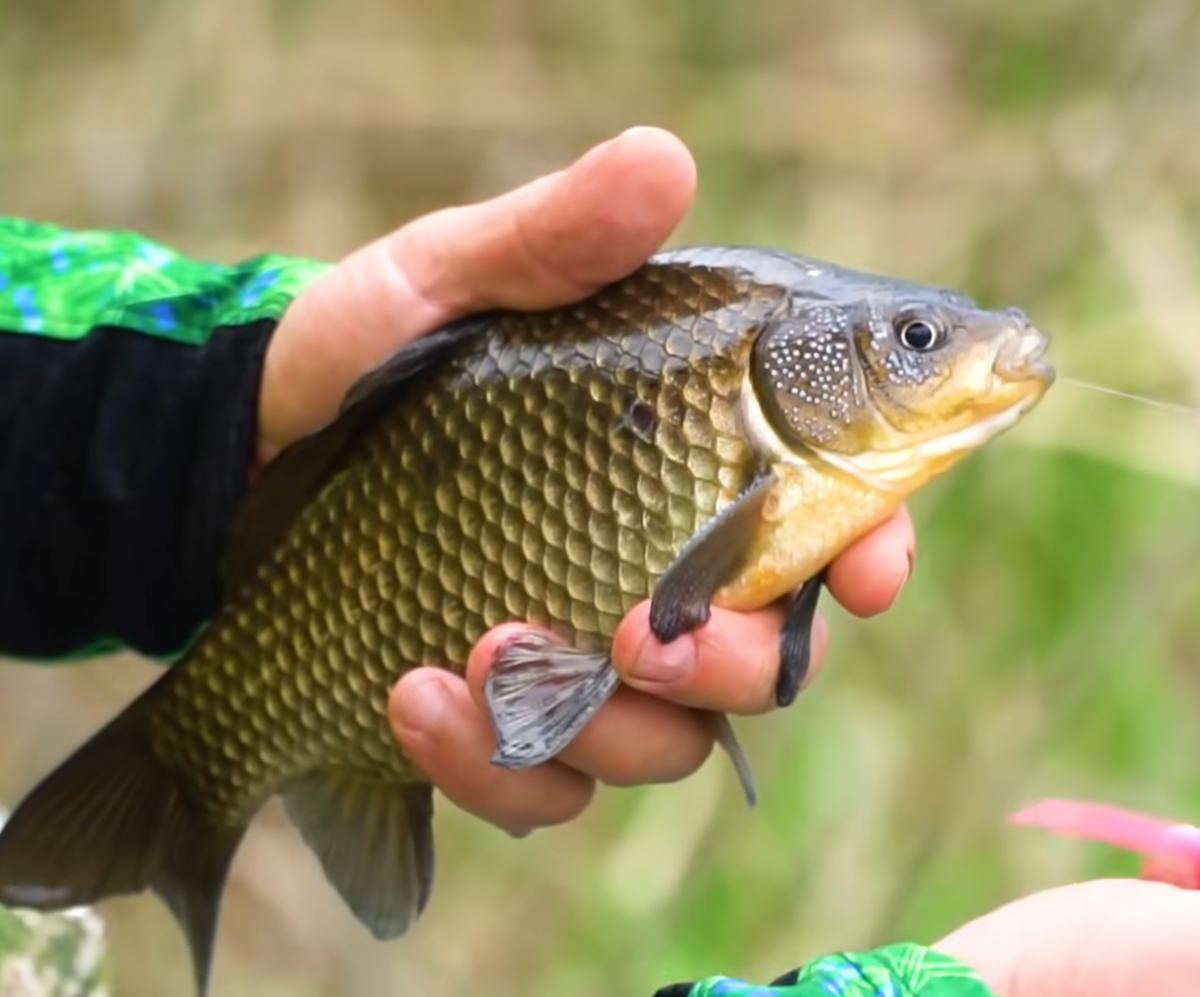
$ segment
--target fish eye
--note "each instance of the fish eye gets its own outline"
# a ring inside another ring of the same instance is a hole
[[[942,338],[939,327],[926,320],[917,318],[903,319],[898,325],[897,335],[900,342],[905,348],[918,352],[927,352],[940,344]]]

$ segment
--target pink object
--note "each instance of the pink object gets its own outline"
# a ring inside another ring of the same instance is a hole
[[[1141,877],[1190,889],[1200,889],[1200,827],[1174,823],[1155,817],[1108,805],[1047,798],[1010,816],[1009,823],[1026,826],[1039,826],[1061,834],[1103,842],[1147,856],[1141,868]]]

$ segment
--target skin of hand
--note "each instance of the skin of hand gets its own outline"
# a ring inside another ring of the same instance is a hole
[[[1044,891],[1016,900],[967,924],[932,946],[975,968],[998,997],[1128,997],[1145,994],[1155,997],[1189,997],[1200,992],[1200,892],[1158,882],[1131,880],[1096,880]]]
[[[696,166],[680,140],[656,128],[634,128],[592,149],[568,167],[483,203],[442,210],[418,219],[347,257],[297,297],[275,332],[265,362],[260,405],[260,458],[263,462],[333,417],[351,383],[401,345],[463,315],[493,308],[540,309],[571,303],[638,268],[663,245],[690,207],[696,185]],[[572,819],[588,806],[597,781],[624,786],[681,780],[702,766],[714,745],[711,719],[699,709],[754,715],[772,709],[782,615],[778,608],[745,615],[719,611],[698,631],[663,648],[650,635],[646,602],[630,611],[615,635],[614,664],[626,683],[557,760],[522,772],[502,769],[489,762],[495,742],[483,705],[482,681],[501,640],[520,624],[506,624],[486,634],[473,650],[465,680],[439,668],[418,667],[396,684],[388,709],[395,735],[438,788],[458,806],[517,835]],[[830,569],[829,590],[848,610],[862,617],[889,608],[910,574],[915,541],[907,512],[902,512],[846,551]],[[814,674],[827,651],[827,628],[819,618],[814,634]]]

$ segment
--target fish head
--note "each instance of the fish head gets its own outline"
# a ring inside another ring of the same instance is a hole
[[[1013,424],[1038,403],[1055,379],[1054,368],[1044,360],[1050,341],[1018,308],[984,309],[961,293],[857,274],[823,295],[796,295],[760,334],[752,352],[750,378],[760,428],[773,440],[775,452],[811,462],[814,455],[876,484],[908,493]]]

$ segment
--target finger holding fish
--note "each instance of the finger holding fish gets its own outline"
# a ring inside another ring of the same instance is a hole
[[[888,520],[848,547],[829,567],[827,583],[830,593],[849,612],[861,618],[869,618],[886,612],[899,597],[910,577],[915,563],[916,538],[912,520],[907,507],[903,505]]]
[[[631,686],[651,695],[660,696],[688,707],[745,715],[761,714],[775,708],[774,693],[780,662],[780,635],[786,616],[786,607],[778,603],[764,609],[745,614],[715,606],[708,623],[665,644],[654,635],[649,620],[649,603],[642,603],[624,620],[614,639],[614,667]],[[827,629],[822,621],[813,629],[818,647],[813,667],[823,658],[827,639]]]
[[[619,689],[556,760],[609,785],[643,785],[678,781],[694,773],[710,756],[715,736],[709,719],[695,711],[712,711],[740,715],[759,715],[777,708],[774,696],[779,666],[779,638],[786,611],[782,603],[747,614],[714,607],[708,624],[667,644],[659,642],[649,626],[649,600],[635,607],[621,622],[613,639],[613,665],[628,687]],[[907,579],[915,540],[910,517],[903,507],[893,517],[848,548],[830,569],[830,591],[850,612],[863,617],[882,613],[894,602]],[[493,792],[491,742],[478,737],[479,724],[486,724],[483,682],[501,644],[526,627],[507,623],[483,636],[472,654],[466,675],[480,716],[461,720],[461,730],[446,728],[441,742],[466,771],[454,783],[478,786],[481,798],[461,797],[473,813],[486,812]],[[807,683],[815,678],[826,658],[829,638],[827,623],[818,615],[813,632],[813,656]],[[393,692],[393,702],[416,714],[421,704],[408,702],[409,681],[405,680]],[[529,793],[528,826],[546,826],[537,794]],[[426,754],[402,726],[396,736],[424,760]],[[426,764],[441,768],[441,760],[430,757]],[[546,765],[529,770],[541,773]]]
[[[627,787],[678,782],[694,774],[709,758],[715,743],[715,733],[711,714],[678,706],[626,687],[619,687],[608,702],[557,757],[558,761],[607,785]]]
[[[627,786],[676,782],[693,774],[709,757],[716,738],[710,721],[697,710],[755,716],[775,709],[774,693],[779,663],[779,634],[785,613],[781,604],[746,614],[715,608],[708,624],[663,646],[649,629],[649,600],[626,615],[614,637],[613,664],[625,683],[555,761],[500,777],[490,758],[494,749],[483,694],[483,681],[499,647],[524,625],[507,623],[488,632],[473,651],[467,670],[472,710],[437,711],[436,736],[415,732],[424,725],[423,677],[415,672],[398,683],[391,698],[395,734],[451,800],[468,811],[504,827],[541,827],[561,823],[576,815],[547,795],[561,793],[559,779],[546,774],[565,766],[605,784]],[[910,516],[904,509],[849,548],[830,568],[830,591],[850,611],[862,617],[886,611],[904,586],[915,541]],[[818,615],[814,629],[810,683],[824,663],[828,647],[828,624]]]
[[[614,637],[613,666],[630,686],[685,706],[740,715],[758,715],[776,708],[775,691],[780,662],[780,632],[786,615],[782,602],[761,610],[743,613],[714,607],[708,624],[665,645],[656,639],[648,624],[649,603],[642,603],[623,620]],[[907,580],[909,562],[915,542],[911,520],[904,508],[850,547],[829,567],[829,592],[849,611],[863,618],[881,613],[892,604]],[[818,613],[814,622],[809,683],[821,669],[828,651],[829,635],[826,621]]]
[[[705,763],[715,740],[710,720],[696,711],[628,687],[619,687],[555,760],[610,785],[630,785],[672,782],[687,777]],[[521,624],[505,624],[491,630],[476,646],[468,662],[466,675],[481,721],[488,722],[484,682],[496,655],[506,642],[533,629]],[[485,755],[478,753],[472,757],[472,764],[496,767],[491,759],[495,746],[493,740]]]
[[[439,668],[426,667],[409,672],[395,687],[389,701],[389,719],[396,738],[447,799],[463,810],[519,836],[532,829],[563,824],[579,816],[591,802],[595,787],[594,779],[556,760],[527,770],[509,770],[490,763],[495,744],[491,726],[463,679]]]

